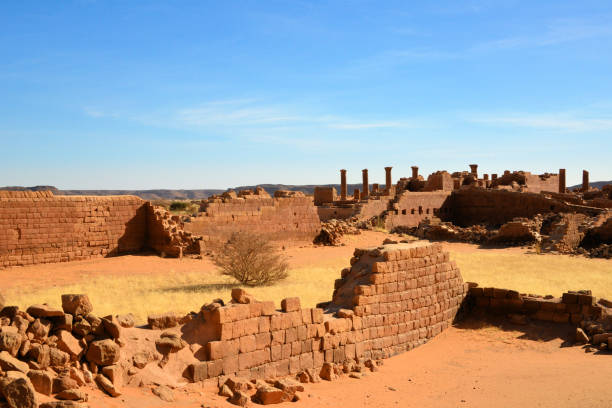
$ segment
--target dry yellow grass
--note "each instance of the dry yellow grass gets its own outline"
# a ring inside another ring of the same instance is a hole
[[[509,253],[479,251],[475,252],[451,252],[451,259],[456,260],[465,281],[477,282],[482,287],[488,286],[513,289],[522,292],[543,295],[549,294],[557,296],[568,290],[591,289],[596,297],[612,298],[612,261],[603,259],[593,259],[563,255]]]
[[[201,306],[216,298],[221,298],[226,302],[230,300],[231,288],[243,287],[231,279],[220,274],[211,272],[179,274],[171,272],[166,275],[146,275],[97,277],[81,281],[71,285],[40,288],[34,290],[14,289],[7,291],[5,295],[9,302],[25,308],[30,305],[38,303],[47,303],[56,307],[61,307],[61,294],[70,293],[87,293],[94,306],[94,312],[99,315],[133,313],[140,323],[144,323],[149,313],[173,311],[184,313],[191,311],[198,311]],[[304,307],[314,307],[317,303],[331,299],[334,281],[340,274],[340,267],[316,267],[305,269],[301,268],[290,270],[288,279],[271,286],[246,289],[260,300],[275,300],[280,308],[280,300],[286,297],[299,296]]]
[[[90,277],[73,284],[33,289],[13,288],[4,293],[8,302],[24,308],[34,303],[46,303],[59,307],[61,293],[87,293],[92,301],[97,315],[134,313],[140,323],[144,323],[149,313],[172,311],[184,313],[199,310],[201,305],[219,297],[229,301],[231,288],[239,286],[232,279],[210,271],[179,273],[169,269],[168,273],[158,274]],[[510,288],[529,293],[559,295],[566,290],[591,289],[597,297],[612,298],[612,261],[555,255],[534,255],[511,252],[506,253],[497,251],[476,250],[467,252],[453,252],[450,257],[457,261],[465,281],[478,282],[480,286],[490,286]],[[317,303],[331,299],[335,280],[340,276],[340,270],[348,264],[348,258],[314,258],[311,267],[292,269],[287,279],[270,287],[246,288],[258,299],[280,301],[283,297],[299,296],[304,307],[312,307]]]

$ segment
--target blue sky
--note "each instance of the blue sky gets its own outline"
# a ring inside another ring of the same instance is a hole
[[[313,184],[339,182],[339,168],[347,168],[349,182],[360,182],[362,168],[370,169],[370,182],[384,182],[384,166],[394,166],[394,179],[410,174],[410,165],[420,165],[422,175],[440,169],[467,170],[469,163],[479,163],[481,172],[501,173],[506,169],[556,172],[561,166],[568,169],[568,185],[580,181],[582,168],[590,169],[592,180],[612,180],[612,1],[341,1],[227,1],[43,1],[3,2],[0,6],[0,129],[0,185],[49,184],[68,189],[220,188],[257,183]]]

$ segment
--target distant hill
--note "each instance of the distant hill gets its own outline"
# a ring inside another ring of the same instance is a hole
[[[612,180],[610,181],[603,181],[591,182],[589,183],[590,187],[596,187],[600,189],[605,185],[612,184]],[[570,190],[576,188],[581,188],[582,186],[582,184],[577,184],[579,185],[576,185],[568,187]]]
[[[242,186],[231,188],[236,191],[240,190],[249,189],[253,190],[257,187],[261,187],[265,189],[269,194],[273,195],[275,191],[279,190],[300,191],[306,194],[313,195],[315,187],[332,187],[336,188],[337,193],[340,194],[340,184],[310,185],[295,185],[273,184],[260,184],[258,185],[246,186]],[[347,184],[348,194],[352,196],[354,189],[361,189],[363,184]]]
[[[210,189],[179,190],[163,189],[155,189],[153,190],[59,190],[53,194],[60,195],[134,195],[146,200],[174,199],[185,200],[196,200],[205,199],[215,194],[220,194],[226,190]]]
[[[32,191],[51,190],[56,195],[95,195],[99,196],[116,195],[134,195],[146,200],[175,199],[181,199],[185,200],[190,199],[194,200],[205,199],[215,194],[220,194],[226,190],[214,189],[174,190],[168,189],[140,190],[60,190],[53,186],[41,186],[27,187],[11,186],[9,187],[0,187],[0,190],[22,191],[27,190]]]
[[[32,191],[51,190],[56,195],[95,195],[99,196],[114,195],[134,195],[146,200],[196,200],[205,199],[215,194],[220,194],[228,190],[214,189],[197,189],[189,190],[179,189],[127,190],[60,190],[53,186],[37,186],[31,187],[10,186],[6,187],[0,187],[0,190],[4,190],[23,191],[27,190]],[[300,191],[311,196],[314,192],[316,186],[331,187],[335,187],[339,195],[340,191],[340,184],[314,185],[295,185],[273,184],[261,184],[250,186],[242,186],[231,188],[236,191],[247,189],[253,190],[259,186],[264,188],[269,194],[273,195],[275,191],[279,190]],[[352,196],[354,189],[362,189],[362,184],[347,184],[348,194]]]

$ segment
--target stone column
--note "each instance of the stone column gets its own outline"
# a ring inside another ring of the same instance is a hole
[[[360,190],[358,189],[354,189],[354,193],[353,196],[354,200],[359,201],[360,199]]]
[[[478,178],[478,165],[476,164],[470,164],[471,174],[476,178]]]
[[[379,184],[377,183],[373,183],[372,188],[372,193],[378,193],[379,189]]]
[[[367,199],[369,196],[369,189],[368,174],[368,170],[363,168],[362,172],[363,184],[362,189],[363,187],[362,194],[362,199]]]
[[[417,179],[418,177],[418,173],[419,167],[417,166],[411,166],[412,172],[412,177],[413,179]]]
[[[497,180],[498,176],[498,174],[494,173],[491,175],[492,182],[493,181]]]
[[[565,193],[566,191],[566,170],[564,169],[559,169],[559,193]]]
[[[587,192],[589,189],[589,172],[585,170],[583,170],[583,174],[582,189],[583,192]]]
[[[346,201],[347,199],[347,183],[346,176],[347,170],[343,169],[340,170],[341,180],[341,201]]]
[[[390,192],[391,190],[392,182],[392,178],[391,171],[392,167],[385,167],[386,177],[386,187],[387,192]]]

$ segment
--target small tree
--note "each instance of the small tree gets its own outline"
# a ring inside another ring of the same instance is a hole
[[[286,278],[289,266],[284,256],[265,238],[252,234],[241,232],[232,234],[230,238],[219,250],[214,258],[214,262],[221,270],[223,275],[231,276],[243,284],[250,286],[256,286],[267,285]]]

